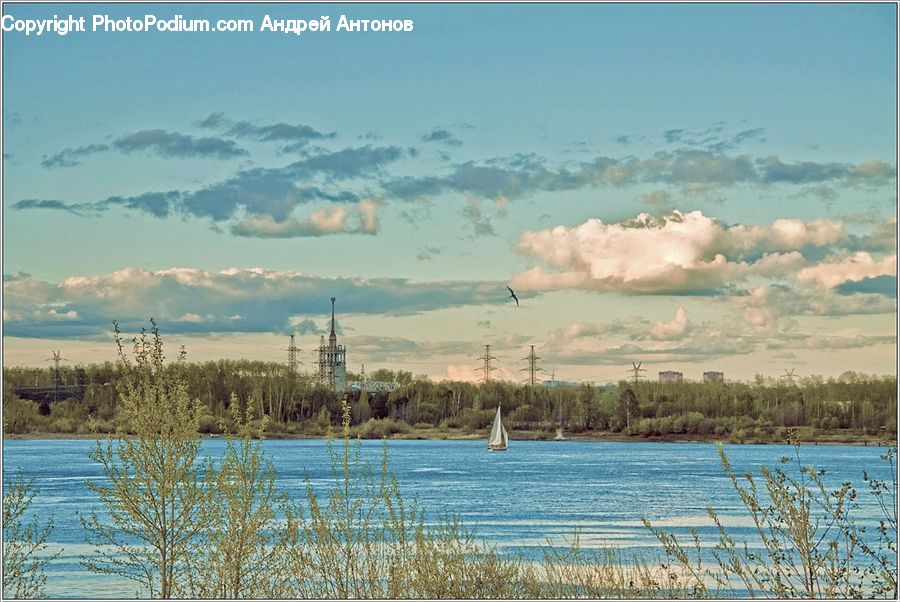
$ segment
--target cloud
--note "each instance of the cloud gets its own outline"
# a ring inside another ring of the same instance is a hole
[[[39,200],[27,199],[13,203],[12,208],[17,209],[46,209],[66,211],[82,217],[85,213],[80,205],[74,204],[67,204],[58,200]]]
[[[518,251],[547,265],[551,270],[536,266],[515,276],[513,285],[526,290],[545,290],[565,288],[632,293],[707,294],[719,290],[727,283],[739,281],[755,274],[772,277],[791,273],[804,264],[803,249],[830,245],[847,237],[843,225],[822,220],[803,222],[796,220],[778,220],[770,226],[729,226],[698,211],[687,213],[675,211],[658,218],[643,213],[634,219],[612,224],[594,218],[576,227],[558,226],[554,228],[522,233],[517,247]]]
[[[837,258],[802,269],[797,275],[798,280],[824,288],[832,289],[846,282],[856,282],[881,276],[896,276],[897,258],[895,254],[879,260],[874,259],[869,252],[859,251],[847,257]]]
[[[126,332],[142,328],[148,317],[156,317],[164,327],[176,333],[251,332],[290,332],[293,324],[327,314],[330,308],[329,297],[337,297],[339,314],[405,315],[445,308],[497,303],[499,283],[479,281],[450,281],[416,282],[400,278],[325,278],[289,271],[233,268],[216,272],[192,268],[175,268],[154,271],[131,267],[99,276],[71,276],[58,283],[45,282],[23,275],[4,277],[4,306],[12,319],[4,323],[5,336],[22,337],[74,337],[102,335],[109,332],[112,320],[118,320]]]
[[[147,152],[164,157],[178,158],[191,157],[204,157],[222,159],[227,159],[248,155],[247,151],[239,147],[232,141],[214,137],[204,137],[200,138],[160,129],[153,129],[140,131],[120,137],[113,142],[113,147],[122,152],[128,153],[135,152]]]
[[[376,234],[380,225],[379,211],[386,205],[382,201],[370,199],[364,199],[359,202],[358,207],[360,220],[359,231],[366,234]]]
[[[669,208],[672,200],[672,194],[664,190],[656,190],[651,192],[643,194],[641,197],[641,202],[651,207],[658,208]]]
[[[756,159],[748,155],[728,155],[723,152],[697,148],[682,148],[671,151],[661,151],[648,158],[599,156],[590,161],[557,167],[547,166],[545,161],[532,155],[517,155],[455,164],[445,175],[401,176],[386,180],[381,184],[388,196],[402,200],[411,200],[431,197],[448,192],[484,198],[506,197],[512,199],[521,198],[539,192],[556,192],[603,186],[619,187],[642,183],[685,187],[685,191],[700,190],[707,192],[717,187],[747,185],[802,185],[815,184],[846,185],[865,184],[883,187],[895,177],[894,169],[881,161],[870,161],[860,164],[802,162],[786,163],[774,156]]]
[[[281,150],[285,152],[296,152],[307,146],[310,141],[332,139],[336,137],[336,132],[322,132],[308,125],[302,124],[290,124],[282,122],[265,125],[257,125],[247,121],[232,121],[226,118],[224,113],[214,113],[198,123],[199,127],[217,129],[230,136],[264,142],[276,141],[290,143]]]
[[[883,295],[897,299],[897,276],[883,275],[881,276],[869,277],[856,281],[847,281],[835,287],[836,292],[843,295],[847,295],[855,293],[871,293]]]
[[[480,202],[475,199],[469,199],[468,204],[463,211],[463,216],[472,224],[474,233],[479,236],[492,236],[496,234],[492,225],[489,217],[485,216],[482,211]]]
[[[379,172],[387,164],[408,155],[411,151],[397,147],[372,147],[368,145],[319,154],[276,168],[257,168],[240,171],[230,178],[194,191],[149,192],[141,195],[126,197],[114,196],[91,203],[68,203],[58,200],[44,200],[26,199],[12,205],[17,209],[57,209],[83,213],[100,213],[117,206],[143,211],[160,218],[176,213],[192,217],[209,218],[216,222],[237,218],[242,213],[270,218],[274,222],[283,222],[291,218],[296,207],[315,201],[325,201],[337,203],[359,203],[361,199],[353,192],[345,189],[332,192],[325,189],[352,179],[368,177]],[[377,212],[379,205],[374,201],[360,203],[360,211],[365,216],[363,232],[372,233],[378,229]]]
[[[452,133],[445,129],[435,128],[430,132],[422,136],[422,140],[427,143],[430,142],[435,142],[453,146],[461,146],[462,142],[454,137]]]
[[[476,199],[469,199],[468,205],[463,209],[463,216],[472,224],[475,235],[480,236],[493,236],[496,234],[490,220],[490,218],[484,215],[481,209],[481,203]]]
[[[428,246],[419,250],[416,256],[416,260],[420,261],[424,261],[433,259],[434,257],[442,252],[442,248]]]
[[[80,165],[80,158],[109,150],[109,146],[105,144],[91,144],[71,149],[65,149],[49,157],[45,157],[41,162],[41,166],[47,169],[72,167]]]
[[[689,330],[689,326],[685,310],[680,306],[676,311],[674,320],[670,322],[657,321],[654,325],[650,332],[652,338],[656,340],[677,340],[683,338]]]
[[[313,320],[306,318],[292,325],[293,333],[300,335],[313,334],[317,335],[326,334],[329,332],[330,324],[328,328],[320,328]],[[336,325],[336,331],[338,328]]]
[[[728,302],[738,313],[744,323],[759,332],[774,332],[797,326],[796,316],[839,316],[892,314],[896,312],[896,302],[889,296],[873,291],[842,291],[826,289],[796,289],[783,284],[771,284],[744,291],[729,298]]]
[[[245,217],[231,226],[231,233],[239,236],[268,238],[315,237],[338,233],[351,234],[359,233],[368,234],[376,234],[380,225],[378,212],[384,204],[366,198],[357,204],[355,214],[346,207],[326,207],[314,211],[305,219],[290,217],[281,221],[276,221],[270,217],[257,215]],[[350,219],[355,215],[355,220]]]

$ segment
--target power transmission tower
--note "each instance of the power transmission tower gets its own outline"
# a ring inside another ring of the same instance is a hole
[[[643,378],[643,375],[639,374],[642,372],[646,372],[646,369],[641,368],[642,362],[638,362],[636,365],[633,361],[632,364],[632,368],[625,371],[633,373],[634,386],[637,387],[637,384],[640,378]]]
[[[291,334],[290,337],[290,341],[289,346],[286,350],[288,351],[288,362],[287,360],[288,367],[291,373],[296,374],[298,365],[303,363],[298,361],[297,356],[299,349],[295,344],[295,335]]]
[[[61,357],[61,351],[52,351],[53,357],[45,359],[45,361],[54,361],[54,394],[53,398],[54,402],[59,401],[60,377],[60,362],[69,360]]]
[[[780,377],[788,381],[789,386],[793,386],[795,377],[796,377],[794,368],[789,369],[791,370],[785,369],[785,374]]]
[[[490,350],[490,344],[485,345],[485,351],[483,356],[476,359],[483,360],[483,367],[476,369],[484,372],[483,381],[485,383],[490,382],[492,369],[491,360],[496,360],[497,358],[491,355]]]
[[[528,367],[519,370],[522,371],[528,372],[528,376],[527,381],[532,388],[536,385],[536,373],[542,371],[542,369],[536,366],[536,361],[543,359],[537,356],[536,356],[534,351],[535,345],[530,345],[530,352],[528,356],[521,359],[528,361]]]

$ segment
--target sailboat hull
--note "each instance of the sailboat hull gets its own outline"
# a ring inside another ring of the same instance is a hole
[[[500,451],[507,451],[507,447],[505,446],[490,446],[489,444],[488,449],[489,452]]]

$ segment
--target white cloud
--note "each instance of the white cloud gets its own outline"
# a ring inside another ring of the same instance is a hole
[[[753,277],[786,281],[796,277],[801,282],[831,289],[844,282],[896,274],[896,255],[875,259],[870,252],[883,252],[888,242],[895,241],[896,221],[892,220],[878,224],[868,236],[850,236],[843,221],[779,219],[768,225],[726,224],[699,211],[684,213],[676,211],[657,217],[642,213],[633,219],[608,224],[594,218],[574,227],[560,226],[521,234],[517,250],[540,263],[516,275],[512,285],[523,290],[574,289],[623,292],[630,294],[707,294]],[[833,258],[814,263],[824,252]]]
[[[811,283],[823,288],[830,289],[850,280],[854,282],[883,275],[896,275],[896,268],[897,256],[893,255],[879,260],[874,259],[869,252],[859,251],[847,257],[825,261],[803,269],[796,275],[801,282]]]
[[[677,340],[683,338],[690,328],[684,308],[680,307],[676,310],[674,320],[670,322],[657,321],[650,332],[652,338],[658,340]]]
[[[375,234],[378,230],[380,223],[378,214],[385,204],[383,202],[369,199],[364,199],[358,203],[358,208],[360,219],[360,231],[367,234]]]
[[[659,218],[643,213],[631,220],[610,224],[594,218],[576,227],[557,226],[551,229],[523,233],[518,244],[520,253],[532,256],[549,267],[536,266],[517,275],[513,284],[524,290],[543,290],[567,288],[635,293],[685,293],[709,291],[756,274],[771,277],[786,276],[804,265],[803,248],[832,246],[848,238],[842,222],[786,220],[777,220],[770,226],[727,225],[698,211],[684,213],[674,211]]]
[[[277,220],[267,215],[252,215],[244,217],[231,226],[231,233],[242,236],[267,238],[315,237],[336,234],[377,234],[380,224],[379,213],[385,204],[379,200],[365,199],[358,202],[355,207],[339,206],[324,207],[311,212],[306,218],[289,217],[283,220]]]

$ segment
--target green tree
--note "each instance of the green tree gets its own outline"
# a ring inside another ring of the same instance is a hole
[[[193,598],[291,598],[288,551],[296,542],[297,531],[296,515],[286,495],[276,492],[274,466],[264,458],[260,443],[253,439],[263,437],[266,421],[258,428],[253,428],[252,413],[248,406],[242,413],[237,402],[232,398],[232,422],[237,425],[237,437],[228,437],[225,454],[218,469],[209,461],[205,473],[206,486],[210,494],[207,520],[197,546],[188,559],[187,593]],[[280,509],[284,521],[279,525],[277,513]]]
[[[632,418],[640,418],[640,405],[637,397],[631,388],[627,387],[621,391],[617,406],[617,415],[622,423],[624,423],[626,428],[630,427]]]
[[[31,504],[37,492],[33,486],[33,480],[26,480],[21,470],[14,480],[5,484],[2,498],[3,514],[2,522],[3,534],[3,569],[2,592],[4,598],[45,598],[44,588],[46,581],[45,567],[61,553],[48,554],[46,541],[52,530],[52,519],[42,525],[35,519],[28,523],[24,523],[24,516]]]
[[[114,439],[98,440],[90,453],[90,458],[101,464],[107,481],[88,481],[87,486],[99,496],[107,514],[102,518],[95,512],[80,516],[81,523],[90,534],[96,550],[81,561],[89,571],[120,576],[137,582],[146,587],[152,597],[168,598],[181,594],[177,585],[208,514],[206,508],[208,497],[198,474],[197,459],[200,443],[198,430],[201,408],[199,402],[188,395],[182,372],[185,355],[183,348],[175,365],[165,366],[162,341],[155,321],[151,320],[152,328],[149,337],[144,330],[134,341],[133,362],[125,354],[117,324],[115,332],[123,378],[118,383],[122,414],[130,433],[119,429]]]
[[[358,401],[353,405],[353,416],[355,424],[362,424],[372,417],[372,411],[368,399],[368,393],[365,389],[361,389]]]

